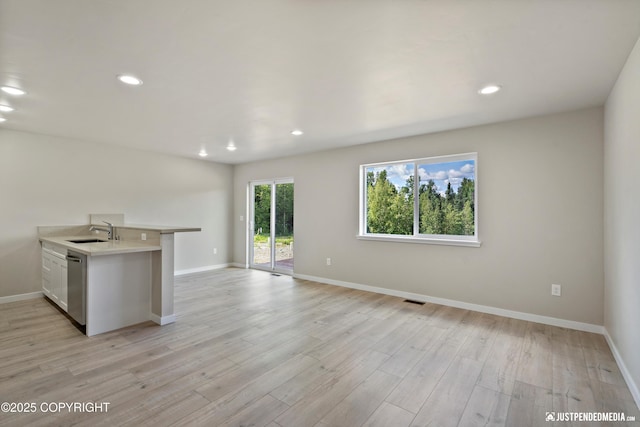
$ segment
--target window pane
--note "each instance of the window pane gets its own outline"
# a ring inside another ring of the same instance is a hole
[[[366,219],[367,223],[366,232],[376,234],[413,235],[414,201],[414,163],[399,163],[390,165],[383,165],[365,168],[366,184]]]
[[[263,184],[254,186],[254,247],[253,251],[254,257],[253,261],[254,265],[266,268],[271,268],[271,243],[270,239],[271,231],[271,184]]]
[[[471,236],[475,235],[475,160],[463,160],[450,162],[418,164],[419,188],[419,233],[423,234]]]
[[[275,225],[275,266],[279,269],[293,270],[294,263],[293,248],[294,194],[294,183],[277,183],[276,188]]]

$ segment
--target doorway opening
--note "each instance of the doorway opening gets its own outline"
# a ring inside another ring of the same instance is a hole
[[[292,274],[294,266],[294,184],[292,179],[278,179],[280,180],[260,181],[252,182],[250,186],[250,230],[249,235],[250,239],[250,266],[253,268]]]

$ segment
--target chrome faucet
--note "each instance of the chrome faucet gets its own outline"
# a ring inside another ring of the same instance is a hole
[[[107,224],[108,228],[105,227],[95,226],[92,225],[89,230],[89,231],[98,230],[107,232],[108,238],[108,240],[113,240],[114,236],[113,231],[113,224],[106,221],[101,221],[106,224]]]

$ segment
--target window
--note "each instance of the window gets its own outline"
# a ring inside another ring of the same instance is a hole
[[[479,246],[477,227],[477,153],[457,155],[364,165],[360,167],[361,180],[360,215],[360,229],[359,238],[377,240],[388,240],[475,246]]]

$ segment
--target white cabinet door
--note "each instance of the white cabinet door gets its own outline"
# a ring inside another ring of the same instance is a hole
[[[47,247],[42,249],[42,275],[43,293],[53,301],[65,311],[67,311],[67,297],[68,293],[67,286],[67,272],[66,249],[55,245],[47,244]]]
[[[51,285],[50,289],[51,293],[51,298],[55,303],[59,305],[60,282],[61,272],[61,259],[55,256],[52,256],[51,281]]]
[[[58,293],[58,304],[66,313],[68,310],[67,302],[68,292],[67,266],[67,261],[63,260],[60,264],[59,288]]]
[[[52,298],[51,294],[52,276],[52,257],[44,248],[42,251],[42,288],[43,294],[49,298]]]

